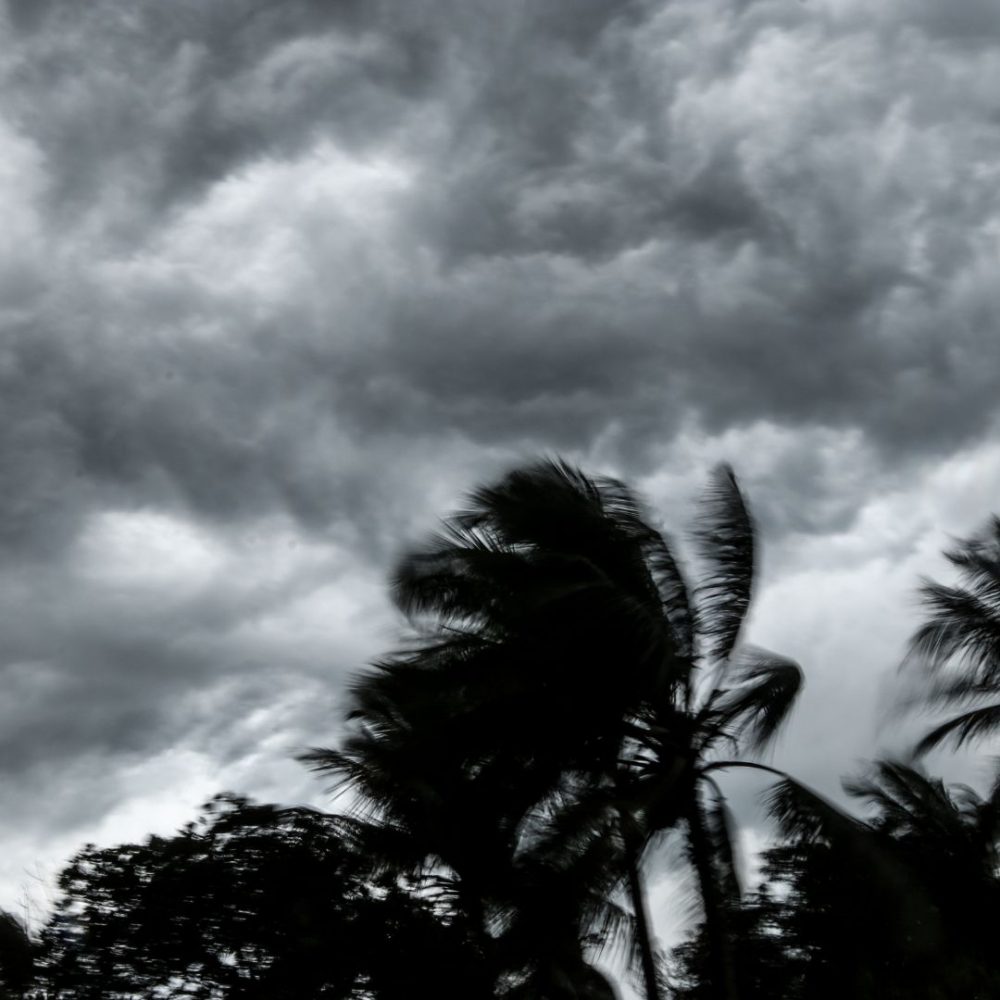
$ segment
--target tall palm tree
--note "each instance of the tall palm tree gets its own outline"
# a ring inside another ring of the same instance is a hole
[[[695,535],[706,571],[703,581],[691,591],[677,572],[671,596],[683,610],[668,615],[683,658],[682,678],[667,697],[645,705],[631,733],[633,742],[625,773],[632,801],[638,805],[647,842],[654,833],[683,824],[687,834],[688,855],[697,873],[704,910],[707,941],[714,971],[713,994],[723,1000],[732,1000],[737,994],[728,912],[740,898],[739,878],[733,860],[731,820],[714,772],[735,767],[752,767],[786,778],[769,767],[748,759],[768,747],[788,715],[802,684],[802,671],[793,661],[738,643],[751,602],[755,572],[755,533],[748,507],[731,469],[721,465],[713,475]]]
[[[667,539],[651,525],[636,497],[617,479],[589,477],[563,462],[543,462],[510,473],[498,483],[476,491],[428,548],[404,560],[396,573],[393,594],[416,628],[413,645],[361,677],[354,688],[354,731],[339,751],[315,751],[310,763],[350,781],[361,799],[387,822],[409,824],[418,813],[432,826],[445,787],[461,789],[448,823],[452,838],[468,846],[461,815],[473,787],[487,788],[494,832],[475,859],[447,849],[447,832],[432,833],[427,852],[455,871],[488,947],[486,900],[502,897],[489,882],[555,832],[565,846],[579,842],[580,831],[608,830],[606,864],[631,895],[647,997],[658,997],[658,970],[641,883],[641,859],[655,833],[684,826],[712,933],[718,997],[734,997],[725,926],[725,899],[735,888],[726,810],[714,773],[745,762],[737,755],[761,750],[779,730],[801,685],[801,672],[795,663],[736,646],[752,594],[755,564],[753,523],[732,471],[723,465],[714,474],[696,536],[707,570],[699,587],[689,588]]]
[[[950,586],[927,580],[921,588],[921,599],[930,615],[911,640],[908,662],[920,665],[926,672],[930,682],[920,700],[932,707],[963,708],[961,712],[931,730],[918,744],[916,752],[921,753],[948,742],[957,746],[1000,730],[1000,518],[994,516],[986,530],[979,536],[960,541],[945,556],[960,572],[958,585]]]

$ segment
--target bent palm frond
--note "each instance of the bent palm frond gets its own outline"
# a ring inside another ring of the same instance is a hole
[[[915,756],[922,756],[933,749],[950,742],[957,748],[971,741],[991,734],[1000,729],[1000,704],[994,704],[973,709],[943,723],[934,728],[919,741],[914,751]]]
[[[868,774],[842,782],[845,792],[852,797],[865,801],[876,809],[878,814],[876,824],[879,829],[894,836],[917,832],[925,836],[934,833],[946,837],[953,836],[960,821],[960,815],[952,798],[942,780],[929,777],[917,767],[896,760],[879,760],[871,767]]]
[[[921,661],[929,670],[936,670],[952,661],[958,661],[970,676],[982,681],[997,682],[1000,678],[1000,611],[975,593],[962,587],[947,586],[926,580],[921,589],[921,600],[930,613],[930,618],[920,627],[911,640],[908,659]]]
[[[792,660],[755,648],[744,648],[740,653],[735,670],[729,678],[731,686],[715,692],[703,714],[707,732],[714,728],[719,735],[732,735],[747,752],[761,752],[773,741],[789,715],[803,684],[803,673],[799,665]]]
[[[969,539],[959,540],[952,550],[945,552],[945,557],[961,571],[966,582],[984,596],[988,596],[995,600],[1000,599],[1000,517],[993,515],[984,533]]]
[[[671,548],[669,539],[657,531],[653,531],[646,543],[646,557],[654,583],[659,593],[664,615],[673,633],[678,655],[689,659],[694,655],[695,635],[697,626],[694,609],[691,603],[689,586]]]
[[[845,813],[828,800],[803,784],[785,775],[765,794],[765,803],[769,814],[776,823],[782,836],[791,841],[804,843],[825,842],[851,842],[866,833],[865,824]]]
[[[700,631],[709,644],[710,655],[717,661],[725,661],[734,647],[751,601],[755,569],[754,526],[749,510],[731,467],[723,464],[715,470],[703,502],[702,514],[694,533],[701,554],[708,567],[708,572],[697,591]]]

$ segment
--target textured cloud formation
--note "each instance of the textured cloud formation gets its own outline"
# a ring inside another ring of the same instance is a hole
[[[542,0],[524,5],[440,0],[156,1],[8,0],[0,20],[0,382],[0,673],[5,816],[19,816],[2,879],[13,894],[34,858],[49,863],[87,836],[114,837],[173,822],[226,781],[290,799],[314,787],[286,761],[292,748],[331,736],[344,676],[392,641],[394,627],[380,584],[392,558],[470,485],[524,456],[557,450],[639,482],[670,528],[683,528],[697,485],[717,458],[737,463],[770,545],[756,637],[799,656],[811,670],[810,690],[783,752],[825,789],[875,742],[874,699],[913,620],[906,597],[950,532],[970,531],[994,506],[1000,457],[988,444],[997,420],[1000,211],[1000,12],[989,2],[810,0]]]

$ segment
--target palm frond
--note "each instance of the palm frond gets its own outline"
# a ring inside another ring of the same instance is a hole
[[[706,728],[714,726],[719,735],[736,735],[740,744],[749,752],[758,752],[766,748],[775,738],[787,718],[803,685],[803,673],[799,665],[791,660],[758,648],[746,647],[741,650],[735,667],[726,678],[733,685],[717,692],[705,710]]]
[[[596,539],[610,531],[620,536],[641,539],[647,531],[641,507],[634,495],[619,481],[608,477],[590,477],[568,463],[559,459],[539,462],[510,472],[496,484],[479,488],[471,494],[467,508],[452,519],[454,523],[464,529],[490,532],[514,545],[523,545],[549,551],[573,551],[580,538],[591,535]]]
[[[669,540],[658,531],[652,531],[646,544],[647,560],[653,580],[659,593],[664,614],[674,634],[678,655],[689,660],[694,654],[696,624],[689,586],[672,550]]]
[[[994,704],[973,709],[943,723],[933,729],[920,740],[914,750],[915,756],[920,756],[946,743],[951,743],[957,748],[968,742],[990,735],[1000,729],[1000,704]]]
[[[602,843],[606,862],[610,862],[613,855],[617,856],[619,869],[622,850],[618,833],[619,796],[613,789],[589,786],[583,782],[580,788],[570,788],[565,780],[557,786],[524,817],[518,831],[519,853],[529,859],[531,864],[563,869],[574,864],[598,843]],[[609,885],[620,881],[621,873],[608,867]]]
[[[708,642],[711,656],[717,661],[724,661],[733,649],[750,604],[755,571],[754,526],[749,510],[731,467],[723,463],[714,472],[703,502],[702,513],[694,533],[701,554],[709,569],[697,591],[698,617],[700,632]]]
[[[428,614],[447,621],[490,621],[496,615],[508,617],[522,589],[532,578],[530,559],[527,554],[509,550],[496,543],[488,544],[453,544],[452,540],[441,535],[430,547],[405,557],[397,567],[392,582],[392,593],[396,604],[408,616]],[[467,532],[470,540],[473,532]]]
[[[916,708],[929,709],[970,705],[987,698],[996,697],[997,693],[996,684],[962,674],[934,676],[906,697],[901,699],[896,711],[907,712]]]
[[[941,780],[929,777],[919,767],[897,760],[881,760],[874,763],[867,774],[842,782],[847,795],[867,802],[877,810],[876,826],[880,829],[894,836],[915,832],[925,836],[934,831],[945,837],[953,836],[961,824],[961,816],[949,791]]]
[[[789,841],[805,843],[843,841],[851,841],[866,831],[864,825],[838,808],[834,804],[805,785],[787,776],[776,783],[765,795],[765,802],[769,814],[776,823],[781,835]]]
[[[362,776],[363,766],[355,756],[340,749],[317,747],[297,755],[296,759],[312,770],[325,775],[333,777],[334,781],[327,789],[331,794],[338,795]]]
[[[994,514],[985,530],[978,535],[971,538],[958,541],[953,549],[945,552],[945,557],[961,571],[964,581],[984,597],[995,602],[1000,600],[1000,518]]]
[[[637,969],[640,962],[640,948],[637,936],[636,921],[634,915],[616,902],[607,898],[603,898],[595,903],[590,918],[590,930],[587,936],[587,941],[591,954],[597,958],[609,957],[622,961],[627,970]]]
[[[589,562],[615,584],[646,603],[659,600],[645,562],[643,547],[652,533],[642,503],[622,482],[610,477],[590,477],[565,461],[552,460],[513,470],[496,484],[480,488],[472,494],[466,510],[452,517],[451,522],[460,532],[472,531],[498,539],[516,550],[569,555]]]
[[[997,683],[1000,679],[1000,612],[975,592],[959,587],[950,587],[926,580],[921,589],[921,600],[931,615],[911,639],[908,659],[922,662],[929,670],[935,670],[952,661],[957,661],[967,671],[967,675],[978,682]]]

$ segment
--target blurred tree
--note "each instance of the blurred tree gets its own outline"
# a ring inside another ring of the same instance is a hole
[[[763,884],[739,910],[736,961],[740,985],[746,994],[800,1000],[836,1000],[848,996],[862,1000],[982,1000],[1000,995],[1000,966],[992,937],[1000,912],[996,863],[997,789],[983,799],[964,786],[948,787],[908,764],[881,760],[861,779],[845,783],[849,793],[875,808],[869,823],[850,818],[829,804],[789,787],[779,788],[773,803],[788,836],[787,843],[766,853]],[[710,996],[706,934],[702,927],[672,955],[677,997],[689,1000]]]
[[[334,774],[358,794],[360,807],[389,830],[406,831],[409,864],[440,861],[453,874],[464,917],[476,928],[484,953],[494,951],[517,871],[529,869],[540,851],[556,868],[600,841],[603,863],[592,867],[593,891],[575,896],[582,909],[572,921],[586,937],[586,915],[606,912],[615,887],[625,884],[631,898],[646,993],[652,999],[659,994],[659,974],[640,882],[641,859],[655,833],[683,826],[707,913],[716,996],[732,998],[736,991],[726,929],[726,899],[738,892],[726,809],[713,772],[744,763],[720,758],[719,749],[751,754],[767,745],[785,719],[802,682],[795,663],[736,645],[751,597],[755,567],[753,524],[731,469],[716,470],[696,536],[708,573],[697,589],[689,589],[666,538],[651,526],[636,498],[616,479],[591,478],[563,462],[545,462],[512,472],[495,485],[477,490],[429,548],[404,560],[395,576],[395,597],[416,627],[413,644],[360,678],[354,687],[353,731],[338,750],[316,750],[307,758],[318,769]],[[591,904],[603,895],[605,909]]]
[[[439,919],[432,906],[393,879],[377,879],[336,818],[306,809],[281,809],[223,795],[207,805],[202,816],[176,836],[105,849],[84,848],[61,875],[58,908],[44,932],[35,995],[50,1000],[120,1000],[137,997],[237,998],[244,1000],[308,1000],[321,997],[399,999],[420,995],[467,998],[466,983],[473,962],[459,931]]]

